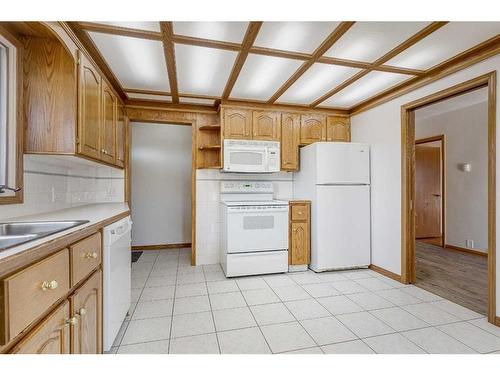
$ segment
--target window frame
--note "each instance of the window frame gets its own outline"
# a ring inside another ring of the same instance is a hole
[[[23,120],[23,67],[22,63],[23,59],[22,53],[23,49],[21,42],[3,26],[0,24],[0,36],[4,42],[3,44],[7,43],[7,63],[9,80],[7,90],[7,136],[9,139],[7,154],[7,160],[9,171],[12,167],[16,176],[11,180],[7,179],[7,185],[15,188],[19,187],[22,189],[14,193],[8,191],[4,194],[0,194],[0,205],[23,203],[23,176],[24,172],[23,163],[23,147],[24,143]],[[14,103],[10,102],[11,98],[9,94],[13,88],[15,91],[15,96]],[[11,63],[11,53],[14,53],[15,63]],[[11,133],[13,129],[15,133],[12,139]],[[14,151],[8,151],[14,146]],[[11,162],[14,158],[14,163]]]

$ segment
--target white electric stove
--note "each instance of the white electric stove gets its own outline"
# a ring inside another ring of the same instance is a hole
[[[222,267],[227,277],[288,272],[288,202],[273,199],[273,183],[264,181],[222,181],[220,188],[221,214],[222,220],[221,251],[220,257]]]

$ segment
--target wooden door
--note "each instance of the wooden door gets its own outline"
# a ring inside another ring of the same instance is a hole
[[[98,271],[87,281],[70,297],[72,316],[76,318],[76,323],[72,327],[72,337],[71,341],[72,353],[79,354],[97,354],[102,353],[102,306],[101,271]]]
[[[349,118],[343,117],[332,116],[328,116],[327,119],[326,140],[331,141],[350,142],[350,123]]]
[[[280,113],[276,112],[260,111],[253,111],[252,116],[252,122],[253,140],[279,141],[280,137],[281,118]]]
[[[11,354],[70,354],[70,330],[68,320],[70,313],[69,302],[66,301],[58,307],[11,350]]]
[[[300,141],[301,144],[305,145],[320,141],[326,141],[326,117],[322,115],[301,115]]]
[[[309,264],[310,244],[308,225],[308,222],[291,222],[291,257],[289,261],[290,265],[300,265]]]
[[[79,61],[78,88],[79,106],[78,110],[79,114],[78,133],[78,152],[83,155],[96,159],[100,159],[101,154],[100,141],[101,113],[101,80],[100,75],[83,53],[79,53]]]
[[[224,138],[231,139],[252,139],[252,114],[250,110],[235,109],[227,108],[223,108],[224,130]]]
[[[126,120],[123,106],[118,106],[117,113],[116,136],[116,159],[115,164],[120,167],[124,167],[125,158]]]
[[[294,171],[299,169],[299,153],[300,131],[300,114],[282,113],[281,124],[281,169],[284,170]]]
[[[441,201],[442,197],[441,170],[441,151],[439,147],[422,146],[418,145],[415,148],[415,200],[415,222],[416,238],[440,237],[442,234],[442,206]]]
[[[102,87],[102,112],[101,147],[102,145],[101,154],[101,160],[110,163],[114,163],[115,159],[115,150],[116,128],[116,118],[117,98],[109,86],[104,81]]]

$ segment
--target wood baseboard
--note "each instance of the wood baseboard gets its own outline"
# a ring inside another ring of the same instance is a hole
[[[141,250],[145,251],[150,250],[165,250],[181,248],[187,248],[191,247],[191,243],[175,243],[173,244],[165,244],[149,245],[139,246],[135,245],[131,247],[133,252],[134,251]]]
[[[394,273],[378,266],[372,264],[369,266],[369,270],[370,269],[385,276],[390,278],[396,281],[401,282],[401,276]]]
[[[462,247],[457,246],[453,245],[445,244],[445,249],[453,251],[457,251],[474,255],[486,257],[488,256],[487,252],[483,252],[473,249]]]
[[[494,319],[494,320],[493,324],[500,327],[500,317],[496,316]]]

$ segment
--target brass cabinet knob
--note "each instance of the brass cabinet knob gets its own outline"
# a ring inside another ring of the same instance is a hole
[[[53,290],[57,288],[58,286],[58,282],[55,280],[51,280],[53,281],[45,281],[43,282],[41,287],[43,291]]]
[[[88,252],[85,254],[85,258],[90,259],[96,259],[98,256],[97,252]]]
[[[79,309],[77,314],[81,316],[83,316],[87,313],[85,308],[81,308]]]
[[[73,318],[69,318],[65,320],[65,325],[70,325],[74,326],[77,325],[78,321],[79,320],[75,317],[71,317]]]

